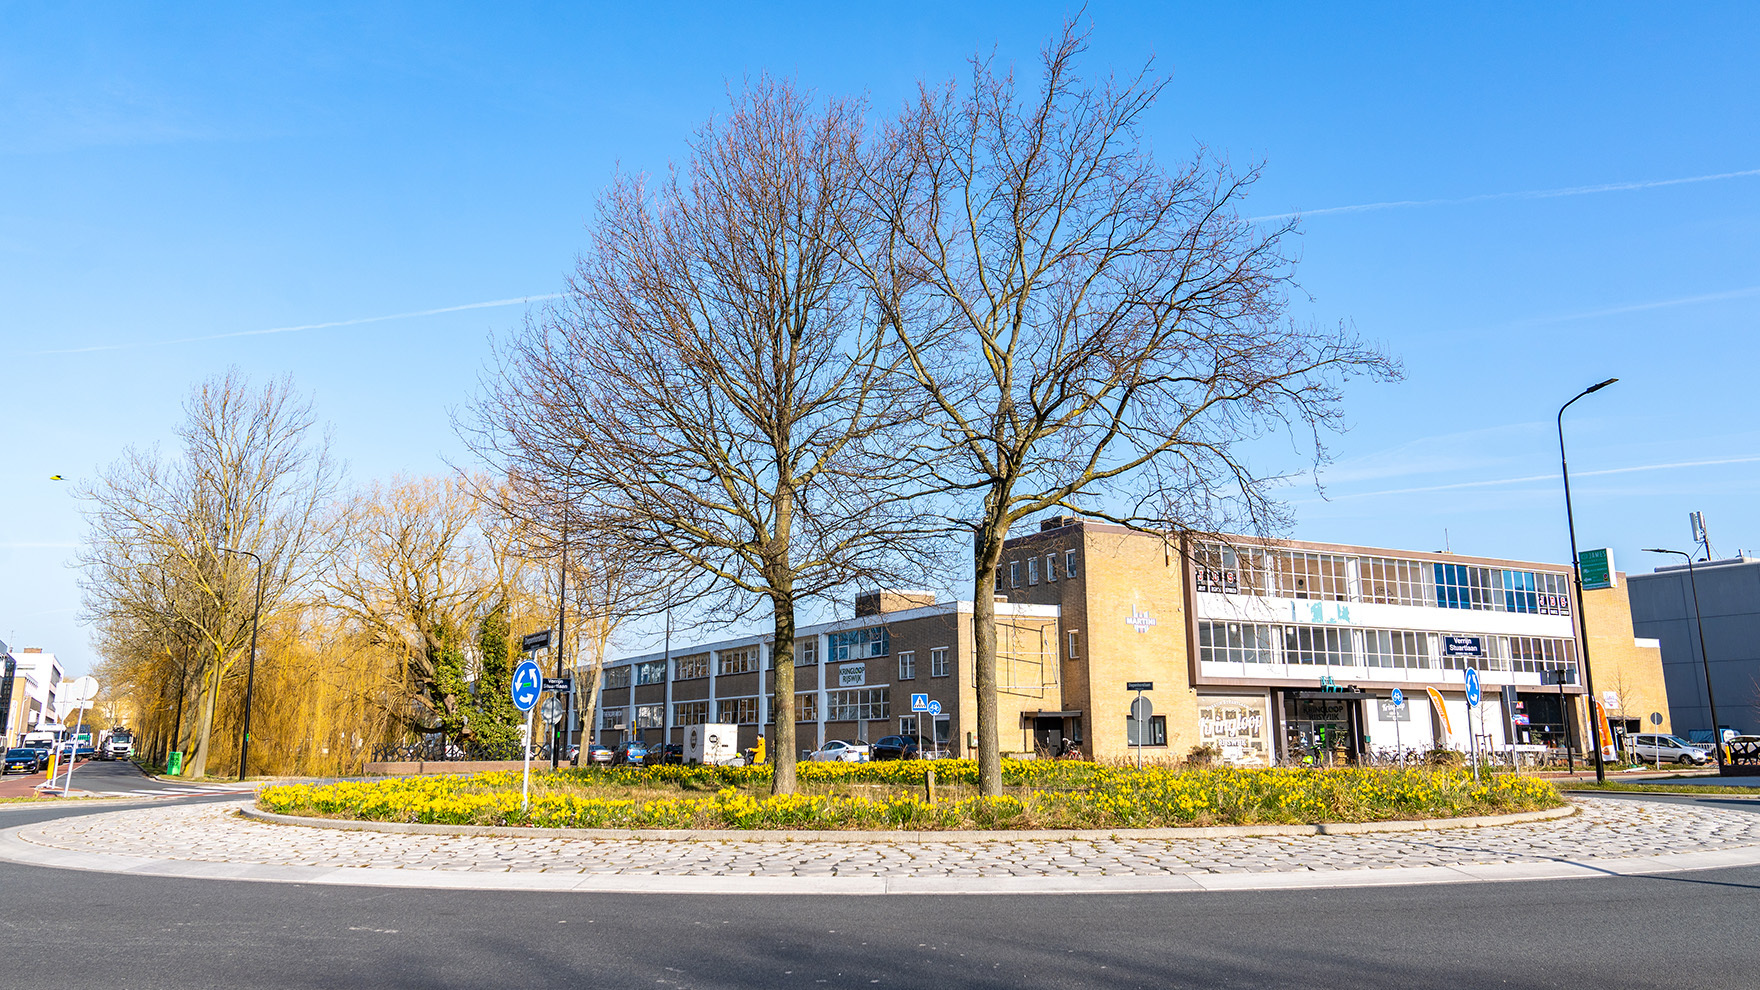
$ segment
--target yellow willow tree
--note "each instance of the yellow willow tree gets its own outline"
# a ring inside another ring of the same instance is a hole
[[[79,492],[89,531],[80,551],[84,611],[93,621],[117,620],[172,634],[187,647],[196,685],[192,756],[185,771],[194,777],[207,775],[216,709],[227,678],[250,652],[253,612],[260,599],[263,613],[270,614],[328,558],[335,534],[320,518],[334,491],[337,473],[309,403],[284,379],[257,387],[235,369],[197,384],[186,402],[174,452],[130,449]],[[261,586],[256,568],[246,553],[261,561]]]

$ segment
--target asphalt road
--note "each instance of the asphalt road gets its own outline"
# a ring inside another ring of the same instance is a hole
[[[0,932],[5,974],[53,973],[56,986],[128,988],[737,987],[1071,988],[1076,987],[1370,987],[1459,989],[1480,987],[1753,988],[1760,979],[1760,869],[1709,871],[1675,876],[1299,892],[1087,896],[863,897],[522,894],[379,889],[171,879],[51,870],[0,864]],[[0,809],[0,827],[115,808]]]

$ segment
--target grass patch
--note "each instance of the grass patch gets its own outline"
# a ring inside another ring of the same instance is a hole
[[[1497,814],[1559,807],[1564,800],[1552,783],[1532,777],[1496,772],[1476,784],[1470,771],[1453,768],[1271,769],[1132,767],[1061,761],[1004,761],[1004,796],[978,797],[974,761],[799,764],[799,794],[770,795],[770,767],[664,767],[533,771],[530,811],[521,812],[521,774],[510,772],[265,787],[257,807],[277,813],[389,822],[594,828],[843,829],[1085,829],[1383,821]],[[926,800],[923,775],[932,768],[937,778],[936,801]]]
[[[1620,781],[1611,781],[1601,784],[1592,782],[1567,784],[1565,790],[1591,792],[1595,791],[1684,794],[1742,795],[1760,798],[1760,786],[1718,785],[1702,785],[1679,783],[1651,783]],[[1684,777],[1680,780],[1707,779]]]

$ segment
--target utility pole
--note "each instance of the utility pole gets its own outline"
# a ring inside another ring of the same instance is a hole
[[[1557,416],[1558,432],[1561,456],[1561,468],[1566,506],[1576,600],[1575,617],[1589,708],[1588,713],[1597,783],[1605,783],[1606,777],[1600,730],[1600,720],[1597,716],[1589,644],[1586,627],[1585,603],[1571,501],[1562,420],[1565,410],[1581,398],[1617,382],[1618,378],[1612,378],[1588,387],[1561,407]]]

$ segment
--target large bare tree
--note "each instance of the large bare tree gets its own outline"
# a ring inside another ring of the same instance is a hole
[[[954,497],[950,517],[972,534],[980,791],[998,795],[1001,785],[993,592],[1002,549],[1011,527],[1034,513],[1059,508],[1160,529],[1200,525],[1231,509],[1262,521],[1277,511],[1269,482],[1249,466],[1244,452],[1265,433],[1295,428],[1323,456],[1319,433],[1338,424],[1341,381],[1354,373],[1389,376],[1397,370],[1383,354],[1339,329],[1301,325],[1285,319],[1293,266],[1283,244],[1293,224],[1256,226],[1238,213],[1258,170],[1237,174],[1202,152],[1170,168],[1152,156],[1138,129],[1165,84],[1153,78],[1083,80],[1075,67],[1085,39],[1068,26],[1043,54],[1037,86],[1025,87],[987,60],[974,60],[967,84],[923,89],[889,128],[866,172],[870,210],[884,234],[865,251],[870,282],[895,329],[909,375],[934,404],[938,443],[921,453],[943,491]]]
[[[697,132],[684,165],[657,183],[621,176],[602,199],[590,250],[578,264],[565,299],[513,340],[479,410],[481,446],[512,475],[547,491],[568,493],[582,524],[638,572],[676,576],[672,597],[715,602],[704,611],[725,618],[763,608],[773,619],[775,792],[795,789],[794,646],[797,604],[887,570],[919,547],[905,535],[899,487],[870,442],[907,424],[914,415],[887,362],[886,334],[850,252],[864,233],[857,160],[863,143],[859,105],[833,101],[820,106],[786,82],[763,78],[734,97],[730,111]]]
[[[336,472],[310,406],[286,380],[256,387],[235,370],[196,385],[188,400],[175,454],[131,449],[80,491],[90,532],[81,550],[85,610],[94,621],[129,622],[183,644],[200,686],[190,775],[206,775],[215,710],[226,677],[249,650],[257,571],[250,561],[222,549],[249,551],[262,560],[262,608],[269,613],[328,556],[332,534],[318,519],[333,492]]]

